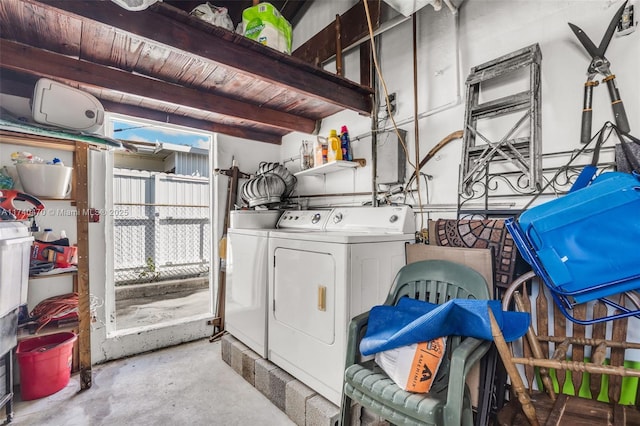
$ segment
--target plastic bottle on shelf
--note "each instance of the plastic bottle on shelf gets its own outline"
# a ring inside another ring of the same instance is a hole
[[[50,228],[45,228],[41,236],[40,237],[40,241],[47,242],[55,240],[55,238],[52,233],[52,229]]]
[[[316,167],[320,166],[324,164],[323,159],[323,144],[319,137],[315,142],[314,147],[314,167]]]
[[[322,143],[322,164],[326,164],[328,161],[328,143],[326,139],[324,139],[324,140]]]
[[[43,159],[28,152],[13,152],[11,155],[11,159],[14,164],[29,163],[46,163]]]
[[[328,146],[327,161],[330,162],[343,159],[342,153],[341,142],[339,138],[335,129],[331,129],[328,139]]]
[[[305,170],[313,167],[313,158],[312,151],[310,147],[310,142],[306,140],[303,140],[300,149],[300,169]]]
[[[343,125],[341,128],[341,135],[340,135],[342,154],[343,160],[348,161],[353,161],[353,157],[352,152],[350,139],[347,127]]]
[[[314,152],[313,143],[310,141],[305,141],[306,145],[305,148],[307,152],[308,160],[308,168],[313,168],[315,165]]]

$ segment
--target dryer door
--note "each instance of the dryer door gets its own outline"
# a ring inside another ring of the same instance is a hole
[[[327,253],[299,250],[279,247],[275,250],[274,291],[274,303],[273,310],[275,320],[281,324],[306,334],[326,344],[332,344],[335,338],[334,304],[335,286],[335,262],[333,256]]]
[[[271,361],[336,405],[340,404],[344,359],[345,355],[347,298],[346,279],[348,275],[347,259],[348,245],[270,237],[269,250],[271,261],[269,265],[269,300],[272,305],[269,310],[268,333],[268,352]]]

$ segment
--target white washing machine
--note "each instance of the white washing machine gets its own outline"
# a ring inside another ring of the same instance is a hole
[[[232,226],[237,226],[228,230],[227,239],[226,283],[225,302],[225,330],[230,333],[262,357],[267,359],[267,312],[268,282],[267,278],[268,268],[268,238],[270,231],[274,230],[277,218],[274,218],[272,223],[264,218],[265,214],[248,212],[240,217],[232,217]],[[327,221],[329,211],[290,211],[288,217],[306,218],[310,224],[315,216],[319,218],[313,225],[315,229],[323,229]]]
[[[347,327],[351,318],[384,302],[395,275],[405,263],[405,244],[415,241],[415,221],[413,212],[408,206],[371,208],[373,207],[335,208],[331,213],[324,232],[298,232],[304,227],[286,228],[293,220],[288,218],[289,212],[283,214],[278,223],[280,229],[269,233],[269,284],[268,355],[269,359],[336,405],[340,404],[346,348]]]

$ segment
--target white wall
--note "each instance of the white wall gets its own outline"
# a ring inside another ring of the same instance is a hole
[[[589,57],[566,23],[571,22],[579,26],[598,44],[612,16],[623,1],[597,0],[561,1],[517,0],[467,0],[459,7],[459,72],[456,72],[455,40],[456,34],[453,16],[445,6],[438,13],[429,5],[418,12],[418,67],[419,125],[419,158],[423,157],[434,145],[451,132],[463,129],[465,82],[471,67],[535,43],[539,43],[542,53],[542,152],[547,153],[580,148],[579,139],[583,89]],[[412,25],[410,20],[378,36],[382,72],[390,92],[397,92],[398,102],[397,121],[407,123],[400,127],[408,131],[407,143],[412,160],[414,156],[413,93]],[[637,135],[640,124],[640,81],[637,77],[640,66],[640,30],[621,38],[614,35],[607,53],[621,93],[633,133]],[[433,176],[429,184],[429,201],[423,187],[422,204],[429,204],[430,218],[455,217],[459,165],[461,156],[461,140],[447,146],[421,170]],[[323,27],[338,14],[352,6],[351,2],[333,0],[314,4],[294,31],[294,44],[298,45]],[[323,121],[320,134],[326,136],[331,128],[348,125],[352,137],[368,131],[371,125],[370,119],[345,111]],[[303,193],[313,193],[320,184],[328,193],[358,190],[344,174],[349,172],[340,172],[336,175],[329,175],[320,183],[309,178],[302,178],[297,189]],[[602,83],[594,92],[593,133],[609,120],[613,121],[607,89]],[[297,154],[301,140],[314,138],[309,135],[294,133],[283,138],[281,159]],[[348,54],[344,60],[348,78],[358,80],[348,72],[357,67],[358,54]],[[361,141],[353,148],[357,157],[367,157],[369,147]],[[371,175],[370,167],[356,171],[357,179]]]
[[[230,136],[222,135],[217,135],[217,147],[214,151],[214,168],[218,168],[223,170],[230,169],[232,165],[232,159],[234,159],[240,171],[249,174],[255,174],[260,163],[264,161],[269,162],[273,162],[280,161],[280,146],[278,145],[246,140]],[[221,237],[224,215],[226,204],[226,195],[228,182],[228,178],[224,176],[218,176],[214,182],[218,197],[218,208],[217,213],[219,216],[216,241]],[[247,179],[240,179],[238,185],[238,204],[242,203],[240,196],[242,185]],[[213,259],[218,259],[216,254]]]

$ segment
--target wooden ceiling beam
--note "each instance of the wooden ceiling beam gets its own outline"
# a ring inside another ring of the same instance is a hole
[[[353,83],[321,70],[306,62],[266,48],[258,43],[218,27],[209,25],[211,34],[189,25],[189,21],[199,21],[185,12],[167,4],[157,3],[147,10],[136,12],[126,11],[109,1],[98,2],[92,1],[54,1],[46,0],[38,3],[83,17],[176,49],[211,60],[240,73],[269,82],[280,87],[297,91],[329,103],[369,115],[372,108],[372,92],[369,88]]]
[[[0,93],[25,98],[31,98],[33,94],[35,82],[37,78],[33,76],[28,76],[20,73],[5,69],[0,67]]]
[[[129,105],[106,100],[100,100],[105,109],[109,112],[171,124],[212,132],[219,133],[245,139],[280,145],[283,137],[279,134],[273,134],[250,129],[207,121],[137,106]],[[0,93],[27,98],[31,98],[37,78],[36,76],[26,75],[0,68],[0,78],[2,82],[0,86]]]
[[[123,104],[109,101],[101,101],[107,111],[134,117],[142,118],[169,124],[177,125],[211,132],[224,134],[230,136],[262,142],[280,145],[282,140],[282,136],[249,129],[222,124],[212,122],[164,112],[136,106]]]
[[[336,26],[334,21],[329,24],[324,28],[295,50],[292,55],[307,62],[321,65],[326,61],[336,55]],[[343,51],[355,43],[361,40],[369,35],[368,25],[365,10],[362,0],[340,16],[340,38]],[[385,5],[379,0],[369,0],[373,31],[377,30],[380,26],[382,13],[387,10]],[[383,11],[383,4],[385,8]]]
[[[113,90],[155,100],[220,114],[244,120],[251,123],[271,127],[277,132],[281,130],[313,133],[316,121],[287,113],[249,104],[228,98],[126,72],[124,71],[72,58],[66,56],[0,38],[0,50],[2,54],[1,67],[29,74],[64,81],[71,81],[108,90]]]

